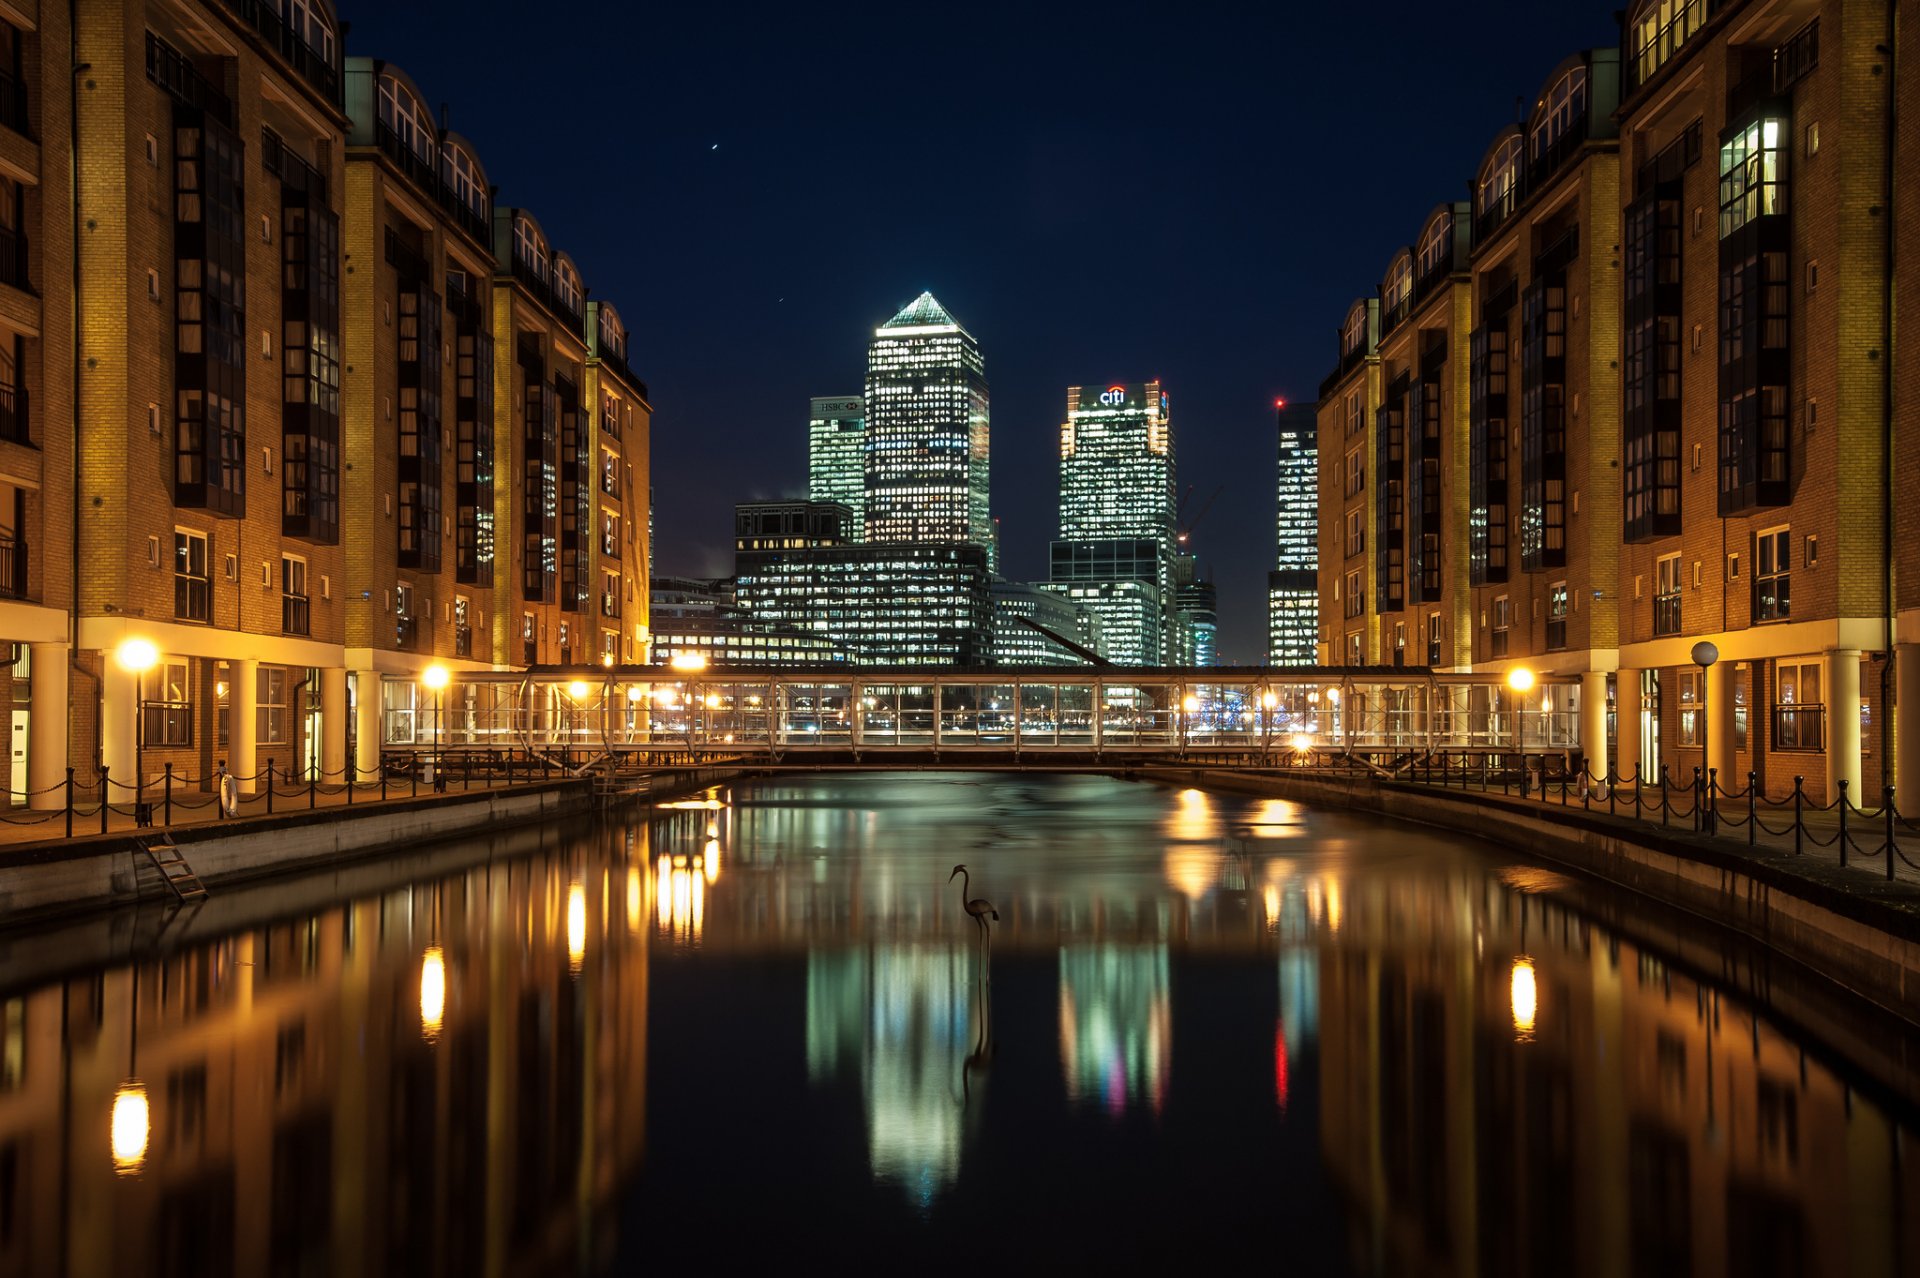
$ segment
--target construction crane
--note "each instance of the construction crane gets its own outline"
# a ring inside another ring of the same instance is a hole
[[[1195,527],[1203,520],[1218,497],[1224,489],[1224,484],[1216,488],[1199,510],[1199,513],[1177,533],[1177,543],[1183,547],[1188,541]],[[1180,511],[1184,509],[1187,499],[1191,497],[1194,487],[1190,484],[1175,515],[1177,524]]]

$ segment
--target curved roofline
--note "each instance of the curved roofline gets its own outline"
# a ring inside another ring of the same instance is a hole
[[[374,67],[377,80],[381,78],[391,78],[405,86],[422,108],[428,110],[429,123],[434,123],[436,139],[439,133],[438,125],[432,119],[428,97],[407,72],[396,64],[382,60],[376,60]]]
[[[550,236],[545,232],[543,227],[531,212],[523,207],[511,207],[505,210],[512,219],[524,219],[531,224],[542,240],[547,246],[550,257],[555,253]]]
[[[1526,132],[1530,133],[1538,121],[1548,96],[1561,79],[1576,66],[1590,73],[1591,59],[1589,52],[1581,51],[1564,58],[1548,75],[1535,95],[1535,102],[1528,115]]]
[[[442,134],[440,139],[442,147],[454,147],[466,153],[471,159],[486,189],[491,190],[491,184],[478,151],[472,142],[462,134],[450,129]]]
[[[1442,201],[1433,208],[1420,224],[1420,230],[1415,242],[1416,251],[1436,222],[1442,218],[1452,219],[1457,210],[1453,201]]]
[[[598,313],[603,316],[610,313],[624,333],[624,321],[616,306],[603,299],[597,299],[594,303],[599,309]]]
[[[1361,313],[1364,321],[1364,313],[1370,299],[1362,296],[1354,301],[1343,315],[1341,326],[1341,331],[1343,335],[1354,317],[1356,311]]]
[[[1477,182],[1483,178],[1500,147],[1510,139],[1519,139],[1524,145],[1525,135],[1520,125],[1516,123],[1510,123],[1497,132],[1484,152],[1481,160],[1474,170],[1474,180]]]
[[[1411,271],[1413,263],[1414,253],[1412,246],[1401,246],[1392,253],[1382,274],[1380,282],[1384,285],[1402,259],[1406,260]]]
[[[309,5],[322,8],[325,12],[325,16],[332,26],[337,45],[344,44],[337,8],[331,0],[308,0]]]
[[[576,279],[583,281],[584,277],[576,261],[566,252],[554,248],[549,244],[553,267],[557,270],[560,265],[564,264],[572,271]]]

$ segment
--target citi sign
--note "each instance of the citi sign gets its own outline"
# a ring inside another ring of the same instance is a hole
[[[1127,401],[1127,394],[1124,387],[1116,385],[1103,392],[1099,397],[1099,402],[1102,406],[1113,407],[1124,406]]]

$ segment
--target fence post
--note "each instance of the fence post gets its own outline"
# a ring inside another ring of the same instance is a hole
[[[110,792],[110,768],[103,766],[100,768],[101,782],[100,833],[104,835],[107,831]]]
[[[1663,762],[1660,766],[1660,793],[1661,823],[1663,827],[1668,826],[1670,814],[1669,787],[1669,765]]]
[[[269,758],[266,769],[266,792],[267,802],[266,809],[269,816],[274,813],[275,796],[274,792],[275,770],[273,760]]]
[[[1706,777],[1705,800],[1706,806],[1702,814],[1703,829],[1710,835],[1717,835],[1717,799],[1718,795],[1717,768],[1708,768]]]
[[[1749,847],[1755,847],[1757,843],[1756,795],[1757,789],[1757,777],[1755,772],[1750,770],[1747,775],[1748,837]]]
[[[384,755],[382,755],[376,765],[379,770],[381,798],[384,802],[388,797],[388,770],[385,764]]]
[[[1886,836],[1886,844],[1884,850],[1887,861],[1886,878],[1890,883],[1895,877],[1895,834],[1893,796],[1893,786],[1883,786],[1883,814]]]
[[[1838,802],[1839,820],[1839,829],[1837,841],[1839,849],[1839,864],[1844,868],[1848,862],[1848,800],[1847,796],[1848,782],[1841,778],[1838,782],[1839,794]]]
[[[66,771],[65,835],[70,839],[73,835],[74,797],[74,770],[71,766]]]
[[[317,799],[317,763],[309,762],[309,805],[310,811],[316,807]]]
[[[411,759],[409,768],[411,791],[411,797],[417,799],[420,769],[420,761],[417,754]]]
[[[354,790],[357,783],[357,760],[350,757],[347,761],[343,773],[345,778],[346,798],[346,805],[352,806],[354,799]]]
[[[1794,779],[1794,851],[1796,856],[1803,854],[1803,837],[1804,833],[1803,816],[1803,776],[1796,775]]]
[[[1694,832],[1700,832],[1702,828],[1702,768],[1696,765],[1693,769],[1693,779],[1691,788],[1693,793],[1693,800],[1691,814]]]
[[[173,762],[165,763],[163,790],[163,825],[171,826],[172,817],[171,810],[171,796],[173,781]]]

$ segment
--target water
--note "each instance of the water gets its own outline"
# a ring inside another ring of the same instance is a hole
[[[219,898],[198,917],[120,916],[0,950],[0,1274],[465,1274],[642,1272],[677,1264],[990,1270],[1243,1264],[1309,1274],[1900,1274],[1920,1265],[1920,1193],[1901,1072],[1863,1065],[1916,1059],[1904,1032],[1725,940],[1689,938],[1647,907],[1460,838],[1293,806],[1098,778],[899,774],[763,782],[636,816],[629,828],[537,833]],[[959,862],[1000,915],[986,953],[949,872]],[[1847,1045],[1857,1064],[1790,1025],[1805,1017]]]

